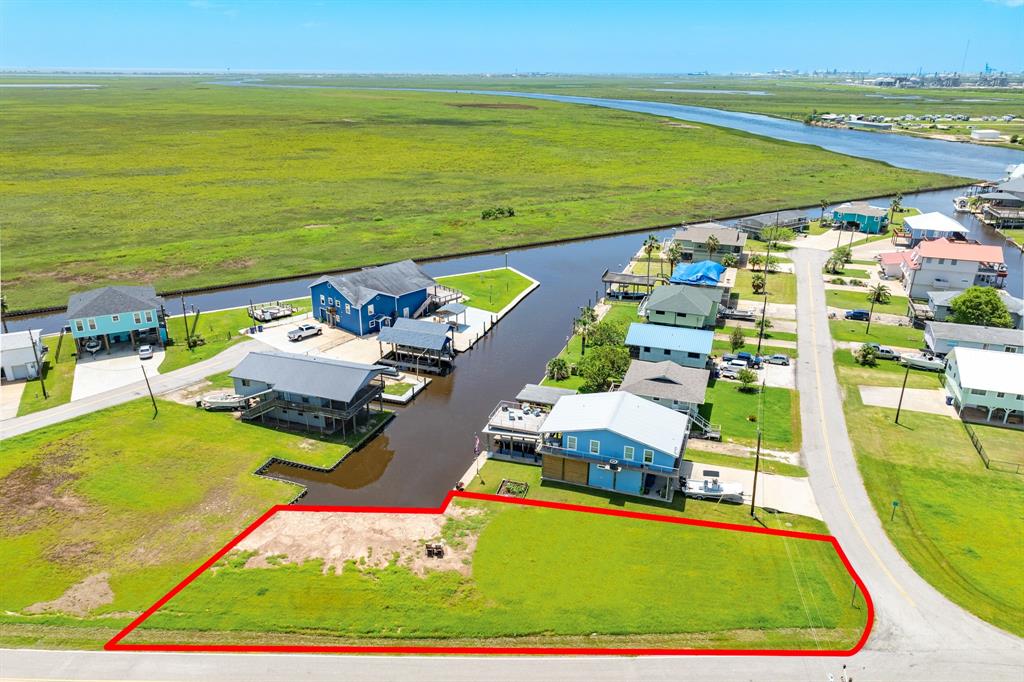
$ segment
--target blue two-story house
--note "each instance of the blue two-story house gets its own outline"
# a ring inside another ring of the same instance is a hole
[[[430,300],[431,290],[437,283],[410,260],[395,263],[337,276],[323,276],[310,285],[312,300],[312,313],[315,319],[360,336],[377,332],[383,326],[388,326],[399,317],[414,318],[422,314]]]
[[[543,439],[537,451],[542,457],[542,478],[626,494],[670,501],[679,484],[680,465],[688,438],[689,422],[686,415],[626,392],[563,395],[556,403],[540,429]]]
[[[713,345],[713,331],[707,330],[665,326],[656,324],[631,323],[626,336],[625,345],[629,347],[632,358],[648,362],[671,361],[682,366],[703,369],[708,367]]]
[[[134,347],[146,343],[163,343],[167,338],[162,298],[158,297],[151,286],[110,286],[75,294],[70,297],[67,308],[68,323],[79,354],[93,340],[109,352],[112,344],[128,342]],[[88,350],[95,351],[96,347],[94,343]]]

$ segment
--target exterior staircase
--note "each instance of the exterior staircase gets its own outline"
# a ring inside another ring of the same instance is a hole
[[[691,429],[691,436],[702,439],[709,440],[721,441],[721,428],[719,424],[712,424],[698,413],[689,414]]]

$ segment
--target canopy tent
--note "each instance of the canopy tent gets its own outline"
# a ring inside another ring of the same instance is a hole
[[[727,267],[713,261],[706,260],[693,263],[676,265],[669,281],[673,284],[687,284],[703,286],[714,286],[718,284]]]

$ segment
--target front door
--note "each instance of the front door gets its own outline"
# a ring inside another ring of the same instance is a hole
[[[409,307],[404,307],[403,310],[402,316],[407,318],[410,317],[410,311]]]

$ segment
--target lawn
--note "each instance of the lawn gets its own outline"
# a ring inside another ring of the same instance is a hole
[[[647,321],[637,315],[637,304],[626,302],[610,302],[609,309],[601,320],[627,323]],[[570,366],[578,364],[583,357],[582,338],[578,335],[573,335],[567,344],[557,356],[566,360]],[[570,376],[567,380],[556,381],[546,378],[541,383],[545,385],[578,390],[584,382],[584,378],[577,376]]]
[[[711,383],[707,391],[705,401],[699,410],[702,416],[715,424],[720,424],[724,441],[756,445],[759,408],[762,395],[758,392],[746,393],[739,390],[740,383],[718,380]],[[763,398],[763,416],[760,420],[762,431],[762,445],[767,448],[789,451],[800,451],[801,432],[798,395],[796,391],[775,387],[765,387]]]
[[[888,535],[915,570],[947,597],[982,618],[1019,636],[1024,635],[1024,561],[1020,541],[1020,511],[1024,506],[1024,476],[986,469],[970,442],[961,423],[953,418],[903,410],[899,425],[894,424],[894,410],[862,405],[857,384],[898,385],[903,372],[852,367],[838,363],[836,371],[845,392],[844,409],[850,436],[867,491]],[[1016,452],[1024,451],[1024,432],[1000,431],[1000,443]],[[937,376],[912,371],[911,377],[925,386],[937,386]],[[890,521],[892,500],[900,501],[894,521]],[[982,437],[989,443],[997,434],[986,429]]]
[[[99,647],[121,625],[146,607],[271,505],[290,501],[298,492],[298,487],[252,475],[270,456],[327,467],[343,457],[355,441],[330,441],[242,423],[227,413],[209,413],[171,402],[158,401],[159,414],[155,419],[148,399],[125,404],[4,441],[0,475],[5,493],[0,508],[0,555],[19,570],[9,572],[0,595],[2,644]],[[99,598],[77,613],[28,615],[24,610],[31,605],[57,599],[70,588],[91,577],[110,587],[110,598]]]
[[[875,322],[871,322],[870,333],[866,333],[868,323],[851,320],[830,320],[829,325],[832,338],[836,340],[861,343],[872,342],[882,345],[916,349],[924,347],[924,338],[923,330],[908,326],[888,325]]]
[[[7,300],[14,311],[64,300],[69,292],[112,283],[149,283],[161,291],[352,268],[410,257],[417,259],[600,234],[818,203],[822,192],[833,196],[876,195],[948,184],[951,179],[706,125],[684,128],[663,125],[661,117],[543,101],[496,100],[469,94],[317,89],[267,89],[214,86],[206,76],[157,78],[111,77],[95,90],[7,89],[0,126],[4,229],[0,236]],[[514,217],[484,221],[482,212],[497,207],[513,207]],[[48,229],[47,249],[37,248],[40,225]]]
[[[770,303],[791,304],[796,304],[796,275],[789,273],[769,273],[767,277],[767,283],[766,287],[769,294],[768,299]],[[737,272],[736,283],[732,293],[739,294],[741,298],[750,301],[763,301],[763,294],[754,294],[752,287],[752,271],[740,268]]]
[[[864,287],[863,292],[845,290],[829,289],[825,291],[827,306],[848,310],[857,309],[870,310],[871,306],[868,297],[868,288]],[[908,298],[900,296],[891,296],[889,302],[883,304],[879,303],[874,306],[874,313],[883,313],[906,316],[908,308]]]
[[[57,344],[59,335],[43,336],[42,342],[50,349],[43,364],[43,380],[48,397],[44,399],[39,379],[27,381],[18,408],[17,415],[21,416],[67,403],[70,399],[72,392],[76,362],[74,341],[69,334],[64,337],[59,359],[57,357]]]
[[[770,328],[765,333],[764,338],[769,340],[790,341],[794,342],[797,341],[797,334],[794,332],[777,331]],[[743,327],[738,327],[745,337],[756,339],[759,336],[757,328]],[[730,334],[735,327],[724,327],[716,329],[716,333]]]
[[[439,284],[461,291],[469,299],[463,302],[473,307],[492,312],[499,312],[533,284],[531,280],[510,269],[501,268],[475,273],[437,278]]]
[[[685,459],[706,464],[753,471],[755,469],[756,461],[754,456],[739,456],[699,450],[700,442],[691,440],[685,454]],[[807,477],[807,471],[803,467],[762,456],[760,461],[759,470],[766,473],[795,477]]]
[[[858,279],[870,279],[870,274],[867,270],[846,267],[848,268],[836,273],[829,272],[824,267],[822,271],[827,281],[835,278],[842,278],[849,279],[853,278]]]
[[[770,342],[766,340],[761,346],[760,356],[764,357],[775,354],[785,354],[793,358],[797,357],[797,348],[790,348],[776,347],[769,345]],[[715,353],[720,355],[734,353],[730,341],[715,339],[713,342],[712,348]],[[755,353],[757,350],[757,341],[755,336],[753,339],[748,338],[746,344],[737,351]]]
[[[942,373],[912,369],[907,374],[907,368],[894,361],[880,360],[875,367],[866,367],[857,363],[852,351],[844,349],[836,349],[833,355],[837,371],[851,385],[900,387],[906,375],[908,388],[936,389],[942,387]]]
[[[386,383],[383,393],[390,395],[401,396],[413,388],[414,384],[403,382]]]
[[[455,503],[457,507],[478,512],[470,521],[449,519],[442,535],[459,532],[476,538],[470,575],[453,570],[428,570],[421,578],[397,558],[383,568],[348,562],[340,573],[325,571],[322,561],[288,562],[285,558],[268,568],[243,568],[248,556],[239,552],[204,574],[151,617],[142,628],[162,629],[161,641],[176,640],[172,630],[272,632],[346,640],[445,645],[470,641],[477,646],[570,645],[583,639],[592,647],[653,641],[701,647],[849,648],[865,626],[863,605],[850,605],[850,578],[830,543],[825,543],[564,510],[475,501]],[[666,589],[668,585],[715,585],[715,609],[695,609],[689,589]],[[608,576],[630,576],[611,590],[607,589]],[[692,547],[715,547],[693,562]],[[758,581],[750,581],[750,561],[756,560]],[[656,603],[659,617],[650,617]]]
[[[167,318],[168,336],[176,342],[167,346],[165,356],[159,368],[160,373],[165,374],[176,369],[211,358],[227,348],[249,338],[238,331],[254,324],[245,307],[206,313],[201,311],[198,320],[191,313],[188,318],[188,328],[204,338],[204,344],[189,349],[186,344],[185,326],[182,315]],[[297,315],[311,310],[311,301],[308,297],[284,301],[293,305]]]

